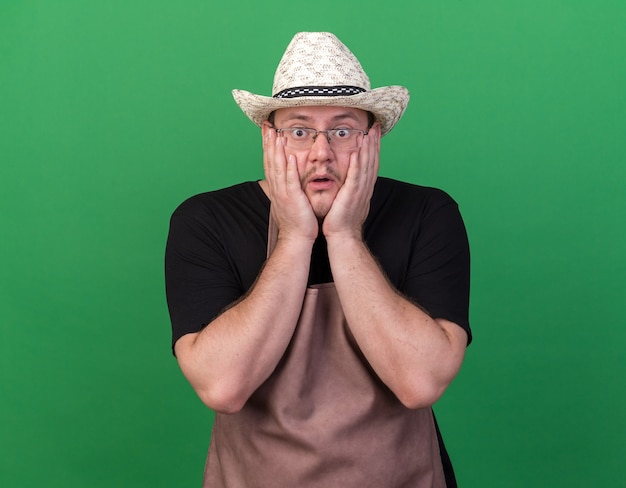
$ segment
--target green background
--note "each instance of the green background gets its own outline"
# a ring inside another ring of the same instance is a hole
[[[375,86],[401,84],[411,89],[412,99],[403,121],[383,140],[381,174],[446,189],[459,203],[469,231],[473,256],[472,321],[475,337],[461,373],[435,408],[462,487],[623,487],[626,395],[624,389],[625,358],[626,248],[626,7],[623,1],[529,0],[404,0],[389,2],[134,1],[0,1],[0,449],[0,485],[4,487],[199,487],[212,417],[185,382],[171,353],[162,264],[169,215],[182,200],[197,193],[262,176],[259,132],[234,104],[229,90],[239,88],[269,95],[275,66],[295,31],[331,30],[357,54]]]

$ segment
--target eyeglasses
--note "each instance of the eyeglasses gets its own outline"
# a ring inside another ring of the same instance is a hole
[[[274,128],[279,135],[287,138],[287,146],[294,149],[307,150],[312,147],[320,133],[325,134],[327,140],[332,149],[337,150],[347,150],[356,148],[360,140],[363,136],[368,134],[369,130],[365,131],[356,129],[341,128],[323,131],[310,128],[298,127],[292,128]]]

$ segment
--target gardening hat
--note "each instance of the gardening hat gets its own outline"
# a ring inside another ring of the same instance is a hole
[[[233,96],[236,102],[243,111],[256,125],[261,126],[273,111],[282,108],[305,106],[334,106],[356,108],[371,112],[380,124],[382,136],[387,134],[401,118],[409,101],[409,91],[403,86],[389,86],[371,89],[369,79],[356,57],[334,34],[325,32],[302,32],[295,35],[288,46],[276,70],[271,97],[262,96],[243,90],[232,90]]]

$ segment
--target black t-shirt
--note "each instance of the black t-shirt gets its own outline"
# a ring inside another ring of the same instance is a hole
[[[182,203],[172,215],[166,251],[166,291],[172,326],[172,343],[185,334],[199,331],[231,304],[243,296],[252,286],[266,259],[269,200],[257,182],[246,182],[227,188],[194,196]],[[363,230],[367,245],[396,289],[434,317],[447,319],[463,327],[472,340],[468,317],[469,299],[469,250],[465,228],[456,203],[443,191],[379,177],[371,201],[370,211]],[[324,240],[320,237],[314,246],[309,284],[332,281]]]

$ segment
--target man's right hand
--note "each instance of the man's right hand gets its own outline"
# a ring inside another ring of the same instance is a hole
[[[293,154],[287,155],[285,151],[285,142],[284,138],[279,137],[274,129],[268,126],[264,126],[263,148],[264,152],[264,169],[271,206],[272,216],[279,230],[278,240],[289,239],[315,240],[319,231],[319,224],[316,216],[306,195],[302,189],[300,176],[297,165],[296,158]]]

